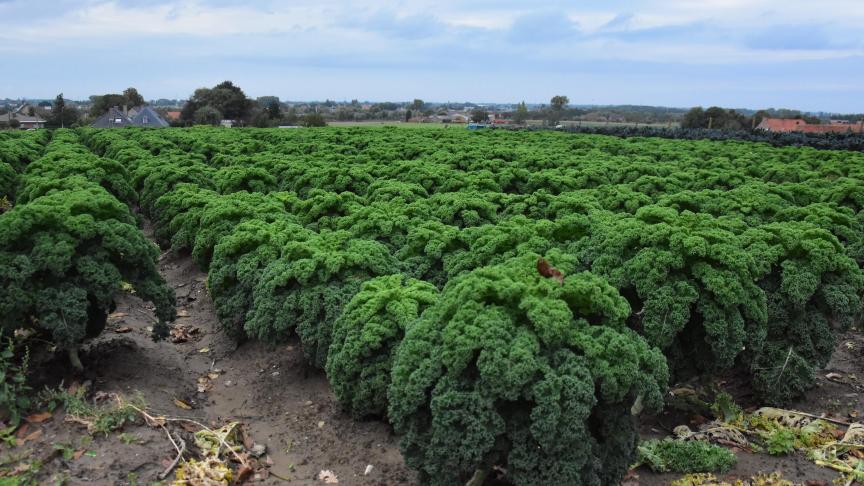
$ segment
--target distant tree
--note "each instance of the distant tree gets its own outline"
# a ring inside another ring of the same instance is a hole
[[[297,124],[299,120],[296,109],[293,106],[289,108],[282,121],[285,125],[290,125],[292,126]]]
[[[136,88],[130,87],[123,91],[123,95],[125,103],[123,103],[129,107],[133,107],[142,106],[146,104],[146,103],[142,95],[140,95]]]
[[[513,116],[514,123],[519,124],[524,124],[528,118],[529,115],[526,103],[523,101],[518,104],[515,112]]]
[[[411,105],[409,106],[415,111],[422,111],[425,105],[425,102],[421,99],[414,99]]]
[[[413,115],[411,109],[407,109],[405,115],[405,121],[408,122],[410,121]]]
[[[550,124],[555,125],[562,119],[564,108],[569,104],[569,100],[568,96],[558,95],[551,98],[550,103],[550,109],[547,114],[547,118]]]
[[[38,106],[42,108],[46,108],[52,106],[52,103],[49,101],[45,100],[38,103]]]
[[[223,118],[223,114],[216,108],[210,105],[206,105],[198,109],[194,113],[193,120],[195,124],[206,125],[218,126]]]
[[[142,95],[133,87],[129,87],[120,94],[112,93],[101,95],[96,95],[90,96],[91,104],[90,115],[94,117],[103,116],[111,107],[116,107],[120,108],[124,107],[129,108],[146,105],[146,103]]]
[[[753,123],[752,121],[753,126],[756,126],[760,124],[765,118],[769,118],[771,117],[769,112],[765,110],[758,110],[753,116]]]
[[[236,120],[243,120],[248,116],[252,107],[252,102],[245,95],[241,88],[236,86],[230,81],[224,81],[213,88],[210,93],[215,107],[220,110],[225,118]]]
[[[703,128],[707,127],[707,119],[704,108],[700,107],[694,107],[685,114],[681,122],[681,128]]]
[[[471,120],[476,123],[482,123],[488,121],[489,113],[485,110],[481,108],[475,108],[471,113]]]
[[[247,121],[251,114],[254,102],[246,97],[244,92],[230,81],[225,81],[212,88],[198,88],[186,103],[181,111],[181,120],[198,122],[196,115],[199,109],[209,106],[221,113],[222,118],[240,121]]]
[[[53,103],[51,111],[46,120],[46,128],[68,128],[78,123],[80,116],[78,110],[73,107],[68,107],[62,93],[59,93],[56,97]]]
[[[274,126],[276,122],[273,120],[278,120],[282,116],[274,117],[270,116],[269,110],[261,109],[259,106],[253,109],[249,119],[249,124],[254,127],[259,128],[266,128]]]
[[[569,97],[561,95],[556,95],[551,98],[550,105],[554,110],[560,111],[569,104]]]
[[[98,95],[90,96],[91,103],[90,116],[97,117],[104,115],[111,107],[122,107],[126,102],[126,98],[121,94],[106,94],[104,95]]]
[[[28,106],[28,108],[27,112],[28,116],[35,116],[35,111],[33,107],[32,106]]]
[[[281,108],[279,102],[276,100],[271,100],[267,106],[266,110],[268,115],[270,119],[281,119],[282,117]]]
[[[302,125],[306,127],[322,127],[327,126],[326,120],[324,118],[320,113],[307,113],[302,120]]]
[[[17,118],[13,118],[9,120],[9,127],[12,129],[18,129],[20,126],[20,120],[16,119]]]
[[[261,96],[263,97],[258,97],[256,100],[259,105],[263,107],[266,107],[270,105],[270,103],[275,101],[278,105],[280,102],[280,98],[276,96]]]
[[[681,123],[681,128],[700,128],[704,129],[708,128],[722,130],[741,130],[750,128],[752,123],[752,119],[734,110],[728,110],[717,106],[713,106],[704,110],[700,107],[696,107],[687,112],[684,116]]]

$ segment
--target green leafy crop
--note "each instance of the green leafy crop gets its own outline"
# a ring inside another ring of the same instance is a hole
[[[301,241],[288,241],[281,249],[279,258],[268,265],[261,273],[253,294],[253,304],[245,323],[245,329],[248,334],[266,340],[283,340],[296,329],[307,357],[314,366],[323,368],[326,362],[333,323],[340,315],[343,307],[359,289],[363,281],[372,277],[394,273],[398,268],[398,264],[384,245],[372,241],[355,239],[350,232],[322,230]]]
[[[426,282],[408,278],[400,273],[371,279],[364,283],[359,291],[349,302],[333,326],[333,334],[326,367],[327,376],[337,398],[350,413],[357,418],[372,416],[385,416],[387,407],[386,395],[390,380],[390,374],[393,355],[401,342],[407,329],[412,326],[426,308],[436,302],[438,297],[438,289]]]
[[[638,447],[639,462],[646,465],[656,472],[697,473],[707,473],[711,472],[724,473],[737,463],[737,458],[732,452],[725,448],[701,441],[684,441],[669,439],[659,440],[655,439],[640,443]]]
[[[613,484],[621,478],[635,456],[636,436],[630,409],[659,409],[669,373],[662,355],[623,324],[630,310],[626,301],[602,279],[588,273],[569,274],[562,281],[539,274],[537,255],[527,255],[496,266],[483,267],[449,282],[439,299],[408,331],[395,356],[389,394],[389,417],[402,437],[402,450],[408,464],[421,472],[421,479],[430,484],[455,484],[465,482],[475,471],[501,464],[514,484]]]
[[[159,251],[139,230],[127,207],[100,187],[94,185],[89,188],[55,192],[14,208],[0,217],[0,326],[6,331],[24,327],[32,327],[46,334],[56,343],[71,347],[101,331],[106,313],[112,309],[115,293],[119,292],[124,282],[131,284],[142,299],[154,302],[160,322],[174,320],[174,292],[165,285],[155,266]]]

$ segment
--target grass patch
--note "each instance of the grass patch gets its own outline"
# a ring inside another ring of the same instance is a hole
[[[107,436],[111,432],[121,429],[127,424],[140,421],[139,410],[147,408],[142,396],[137,395],[129,399],[116,396],[99,403],[91,402],[86,399],[86,390],[82,387],[72,392],[60,389],[54,390],[47,390],[41,394],[41,399],[51,411],[59,407],[65,409],[67,421],[79,423],[86,426],[88,431],[91,435],[102,434]]]

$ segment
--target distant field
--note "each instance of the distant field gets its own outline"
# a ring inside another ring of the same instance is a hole
[[[348,122],[335,121],[327,123],[331,126],[342,127],[372,127],[397,126],[405,128],[436,129],[444,128],[448,126],[453,127],[463,126],[466,124],[450,123],[452,124],[436,123],[409,123],[398,121],[370,121]],[[590,127],[607,126],[633,127],[678,128],[680,124],[675,122],[670,125],[669,123],[649,123],[615,122],[575,121],[564,121],[560,123],[566,127],[577,126],[586,126]],[[529,126],[539,126],[543,125],[543,120],[529,120],[525,123]]]
[[[421,129],[425,128],[430,129],[436,129],[445,128],[445,124],[441,123],[411,123],[391,121],[366,121],[352,122],[334,121],[332,122],[328,122],[328,125],[338,127],[373,127],[396,126],[406,128],[416,128]]]

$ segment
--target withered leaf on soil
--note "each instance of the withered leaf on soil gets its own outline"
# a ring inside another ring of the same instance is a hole
[[[43,435],[43,433],[42,429],[38,429],[25,437],[21,440],[22,443],[30,441],[33,441],[39,438]]]
[[[192,408],[193,407],[184,401],[179,399],[174,398],[173,402],[177,407],[186,410],[191,410]]]
[[[326,484],[338,484],[338,479],[335,473],[329,470],[323,470],[319,472],[318,479]]]
[[[196,338],[199,334],[200,330],[196,327],[179,325],[171,329],[170,334],[170,339],[172,343],[182,343],[187,342]]]
[[[47,412],[44,412],[30,415],[25,418],[25,421],[29,423],[41,423],[51,418],[53,413],[45,411]]]
[[[253,473],[253,469],[247,465],[242,465],[237,472],[237,480],[236,478],[237,483],[242,483],[248,479]]]
[[[29,425],[25,423],[25,424],[21,426],[18,430],[15,436],[19,439],[23,439],[27,434],[29,430]]]

